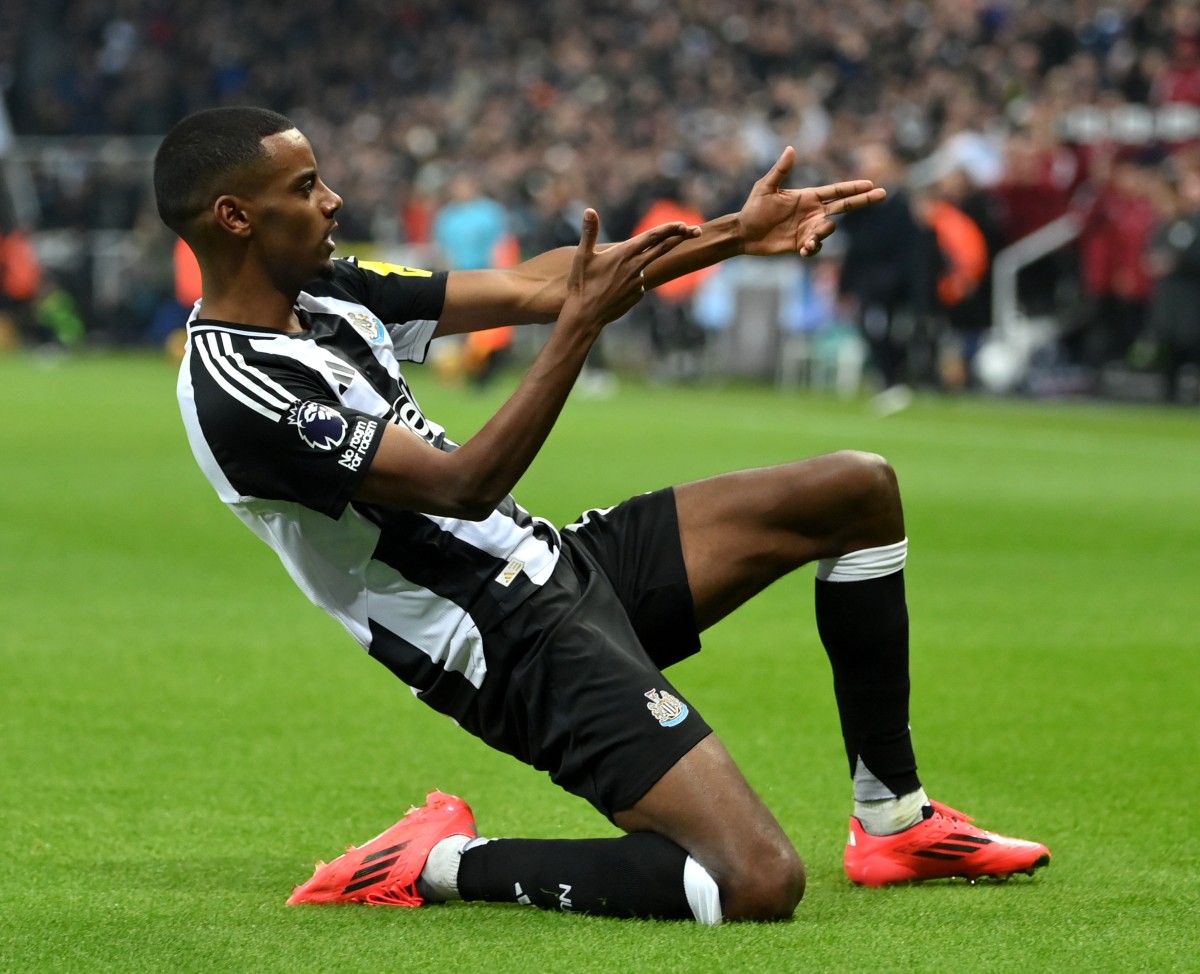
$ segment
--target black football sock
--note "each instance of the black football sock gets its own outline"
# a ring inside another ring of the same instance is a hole
[[[851,775],[855,778],[855,798],[863,802],[910,794],[921,788],[909,727],[909,669],[908,646],[909,626],[902,569],[880,576],[847,581],[817,580],[815,601],[818,630],[833,669],[834,688]]]
[[[462,854],[457,887],[462,899],[522,903],[545,909],[626,918],[703,919],[693,912],[685,886],[686,851],[658,834],[643,832],[607,839],[534,840],[528,839],[496,839],[467,848]],[[719,905],[716,917],[705,922],[719,921]]]

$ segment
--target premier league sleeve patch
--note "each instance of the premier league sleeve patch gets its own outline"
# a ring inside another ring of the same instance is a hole
[[[330,371],[314,358],[312,363],[278,353],[273,343],[214,330],[206,336],[207,359],[193,359],[192,379],[195,392],[197,436],[201,435],[238,503],[283,501],[297,503],[334,519],[340,518],[362,485],[382,438],[385,420],[329,396]]]
[[[297,428],[301,440],[312,450],[331,451],[339,447],[344,442],[348,427],[347,419],[333,407],[309,400],[294,404],[290,408],[287,422]]]
[[[382,421],[367,414],[315,399],[306,399],[290,405],[286,424],[273,424],[277,435],[263,445],[264,475],[270,483],[267,495],[296,501],[335,518],[339,517],[359,486],[381,439]],[[299,442],[287,431],[290,427],[296,431]]]

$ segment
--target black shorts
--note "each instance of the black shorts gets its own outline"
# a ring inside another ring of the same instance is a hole
[[[701,716],[662,674],[662,669],[697,651],[700,645],[681,549],[673,491],[667,490],[639,496],[605,512],[591,511],[562,532],[563,550],[553,575],[514,615],[482,634],[489,671],[476,701],[471,730],[488,743],[546,772],[564,789],[587,800],[608,817],[633,805],[682,757],[712,731]]]

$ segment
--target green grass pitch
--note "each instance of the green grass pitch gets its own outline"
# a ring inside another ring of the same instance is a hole
[[[574,400],[517,495],[527,507],[559,522],[637,492],[730,469],[853,447],[885,453],[901,476],[911,545],[908,576],[913,632],[913,728],[928,791],[996,829],[1047,841],[1056,858],[1047,870],[1000,885],[947,882],[886,890],[855,889],[840,874],[849,793],[826,664],[812,622],[810,569],[780,583],[708,635],[705,652],[672,674],[722,735],[799,847],[810,872],[807,896],[791,923],[703,928],[685,923],[607,921],[483,903],[417,910],[284,907],[285,898],[313,864],[379,832],[435,786],[471,800],[484,834],[571,837],[615,834],[590,808],[426,710],[293,588],[271,553],[222,508],[190,458],[173,398],[174,370],[158,358],[98,357],[49,365],[10,355],[0,370],[0,971],[294,972],[355,971],[1195,971],[1200,893],[1195,822],[1200,731],[1197,680],[1200,525],[1200,414],[1182,410],[921,397],[908,412],[880,421],[860,403],[742,388],[625,388],[611,401]],[[501,402],[502,389],[478,395],[419,381],[427,412],[463,439]]]

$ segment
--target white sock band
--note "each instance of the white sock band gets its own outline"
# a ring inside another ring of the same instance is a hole
[[[868,834],[879,836],[896,834],[922,821],[924,806],[929,803],[925,791],[921,788],[914,792],[884,800],[856,801],[854,814]]]
[[[817,562],[816,576],[818,580],[833,582],[853,582],[882,577],[899,571],[905,567],[908,543],[906,539],[891,545],[858,550],[835,558],[822,559]]]
[[[489,839],[458,834],[446,837],[433,846],[420,876],[426,894],[426,899],[431,902],[444,902],[461,898],[458,889],[458,873],[462,855],[467,848],[486,843]]]
[[[722,921],[719,890],[716,883],[703,867],[689,855],[685,862],[683,876],[686,898],[695,918],[698,923],[709,925],[720,925]]]

